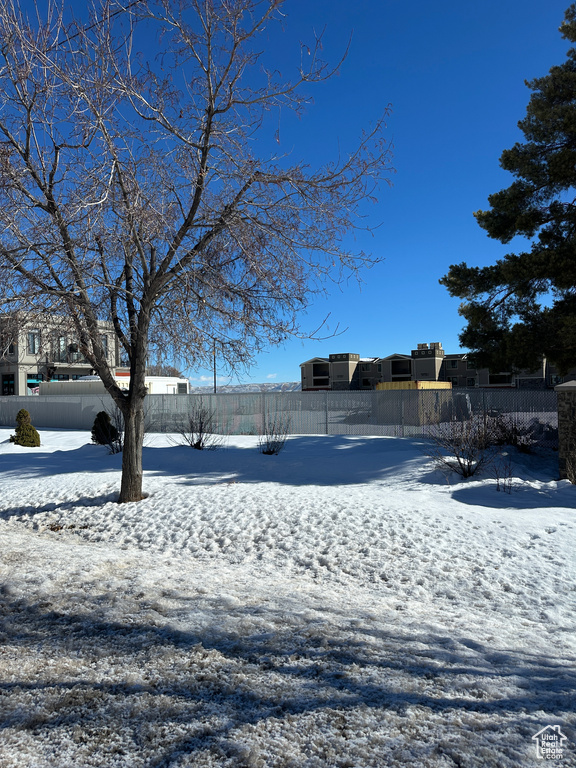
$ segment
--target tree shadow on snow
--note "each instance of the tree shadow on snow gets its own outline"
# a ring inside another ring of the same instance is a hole
[[[103,765],[113,749],[116,765],[130,765],[131,756],[146,759],[145,765],[165,768],[178,764],[184,755],[234,761],[230,765],[249,765],[241,743],[250,739],[250,730],[238,733],[244,726],[261,727],[254,738],[266,736],[268,724],[275,731],[299,732],[298,716],[319,716],[333,723],[375,722],[386,733],[385,721],[392,715],[408,719],[415,707],[419,713],[410,730],[393,734],[398,750],[409,746],[411,762],[433,757],[426,718],[434,720],[433,744],[452,739],[457,749],[462,718],[470,715],[479,726],[473,740],[478,746],[498,744],[498,765],[514,765],[519,756],[501,735],[515,729],[529,745],[531,736],[547,721],[566,726],[573,711],[576,672],[573,659],[543,656],[529,651],[496,651],[472,639],[442,637],[423,626],[419,632],[374,631],[367,627],[336,627],[254,607],[234,608],[238,631],[222,629],[222,606],[215,600],[203,608],[203,626],[192,632],[169,627],[191,604],[187,597],[157,624],[138,620],[133,608],[125,622],[103,618],[96,604],[91,612],[54,611],[47,604],[13,600],[0,590],[3,640],[13,653],[13,666],[4,655],[0,696],[4,701],[0,730],[16,729],[44,742],[68,741],[76,725],[82,730],[78,750],[93,749]],[[317,729],[310,749],[320,749],[323,738],[354,760],[354,742],[336,728],[323,735]],[[268,630],[247,632],[242,620],[254,623],[254,612],[264,615]],[[35,707],[23,706],[32,697]],[[373,748],[381,747],[381,733]],[[23,664],[30,672],[22,675]]]
[[[480,506],[493,509],[516,509],[520,510],[535,509],[566,508],[573,509],[576,505],[576,487],[565,482],[555,483],[549,483],[539,489],[513,479],[510,492],[496,491],[496,481],[479,489],[472,486],[455,489],[452,494],[452,499],[468,505]]]
[[[314,485],[331,486],[372,482],[387,483],[400,476],[420,481],[426,460],[419,450],[420,441],[407,438],[337,436],[292,436],[287,441],[285,447],[279,455],[262,455],[255,446],[241,447],[232,444],[214,451],[199,451],[185,446],[159,447],[144,447],[144,469],[154,475],[182,475],[182,482],[195,485],[222,482],[223,475],[227,480],[243,483],[275,482],[290,485]]]
[[[118,499],[118,491],[92,496],[81,496],[76,499],[58,502],[48,502],[35,506],[25,504],[15,507],[4,508],[0,505],[0,519],[7,520],[11,518],[16,518],[29,519],[37,515],[48,512],[57,512],[68,513],[72,511],[76,508],[97,507],[101,508],[108,503],[116,503]],[[74,525],[66,525],[62,527],[74,528]]]
[[[12,475],[19,478],[30,478],[35,480],[39,478],[57,475],[74,474],[78,472],[100,473],[118,470],[121,466],[121,454],[110,455],[106,447],[88,443],[72,450],[43,451],[39,449],[25,449],[17,452],[0,454],[0,472],[4,475]]]

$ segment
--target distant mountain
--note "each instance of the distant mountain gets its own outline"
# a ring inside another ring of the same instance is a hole
[[[283,383],[257,383],[217,386],[217,393],[228,393],[232,394],[249,393],[274,392],[290,392],[301,391],[301,382],[285,382]],[[213,393],[213,386],[195,387],[191,385],[189,390],[190,394],[209,394]]]

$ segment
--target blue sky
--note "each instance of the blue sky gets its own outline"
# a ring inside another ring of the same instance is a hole
[[[339,330],[341,335],[321,341],[295,339],[259,355],[253,368],[232,380],[245,382],[298,381],[301,362],[315,356],[326,356],[331,352],[355,352],[365,357],[410,351],[418,342],[441,341],[448,352],[460,351],[458,336],[463,324],[457,303],[438,282],[451,265],[462,261],[481,266],[492,262],[523,243],[504,246],[488,238],[472,216],[475,210],[486,208],[488,195],[509,185],[512,177],[499,168],[500,153],[522,137],[516,124],[524,115],[530,92],[523,81],[545,75],[550,67],[563,61],[569,44],[557,32],[569,0],[485,0],[481,3],[464,3],[460,0],[417,0],[410,3],[394,0],[286,0],[284,30],[270,30],[267,43],[278,53],[281,70],[299,59],[299,42],[324,29],[324,57],[337,61],[352,34],[351,49],[338,77],[312,90],[313,102],[300,122],[288,117],[281,122],[281,147],[313,165],[342,149],[352,148],[362,128],[376,121],[390,102],[393,111],[388,121],[388,136],[394,145],[392,186],[381,188],[377,204],[366,208],[375,233],[356,235],[355,246],[385,260],[363,274],[364,285],[329,286],[326,298],[315,300],[302,320],[303,329],[313,330],[328,314],[326,334]],[[211,383],[211,371],[187,371],[193,381]],[[225,369],[219,369],[219,383],[229,382]]]

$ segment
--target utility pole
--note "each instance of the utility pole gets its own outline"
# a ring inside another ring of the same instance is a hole
[[[216,376],[216,341],[214,338],[213,345],[213,389],[215,395],[217,391]]]

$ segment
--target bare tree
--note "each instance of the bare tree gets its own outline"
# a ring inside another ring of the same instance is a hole
[[[308,48],[293,79],[285,79],[266,64],[259,37],[267,25],[279,19],[283,0],[136,0],[123,6],[116,0],[100,0],[89,19],[74,21],[64,0],[50,0],[29,19],[14,0],[0,0],[0,95],[3,107],[0,117],[0,307],[4,312],[31,309],[70,319],[82,352],[104,383],[125,418],[125,438],[120,502],[142,499],[142,454],[146,364],[149,356],[156,361],[186,359],[189,363],[209,361],[214,338],[221,340],[230,360],[248,362],[259,348],[298,332],[297,314],[328,277],[337,280],[369,261],[363,254],[352,254],[342,246],[342,235],[358,224],[360,207],[389,171],[389,147],[384,140],[382,119],[362,138],[354,151],[317,170],[265,150],[271,110],[301,110],[306,102],[305,87],[328,79],[334,72],[319,58],[320,40]],[[131,374],[129,391],[118,388],[101,342],[98,323],[101,318],[112,322]]]
[[[170,377],[183,378],[182,372],[177,368],[172,365],[148,365],[146,369],[146,376],[157,376]]]

